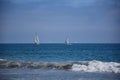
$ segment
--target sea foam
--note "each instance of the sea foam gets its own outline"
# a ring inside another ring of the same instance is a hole
[[[52,69],[67,70],[77,71],[90,72],[107,72],[120,73],[120,63],[114,62],[105,62],[93,60],[94,61],[85,61],[69,62],[27,62],[15,61],[0,59],[0,68],[26,68],[41,69]]]
[[[73,64],[72,69],[74,71],[78,71],[91,72],[109,72],[120,73],[120,63],[112,62],[103,62],[94,60],[94,61],[85,62],[88,64],[83,64],[77,63],[79,64]]]

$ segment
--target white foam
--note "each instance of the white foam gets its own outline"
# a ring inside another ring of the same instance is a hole
[[[112,62],[107,62],[95,61],[96,60],[88,62],[87,66],[86,64],[78,64],[80,63],[76,64],[73,64],[72,69],[74,71],[78,71],[91,72],[109,72],[120,73],[120,63]]]
[[[114,62],[105,62],[93,60],[94,61],[90,61],[88,62],[84,61],[78,62],[80,61],[74,62],[62,62],[64,63],[56,62],[26,62],[14,61],[2,59],[0,59],[0,68],[19,68],[23,67],[28,68],[39,68],[37,69],[41,68],[56,69],[70,70],[72,69],[73,71],[77,71],[92,72],[109,72],[120,73],[120,63]]]
[[[0,59],[0,61],[7,61],[4,59]]]

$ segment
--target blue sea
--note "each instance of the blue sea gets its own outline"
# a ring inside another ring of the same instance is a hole
[[[69,45],[61,44],[42,44],[38,45],[32,44],[0,44],[0,80],[120,80],[120,44],[76,44],[78,43]]]
[[[120,62],[120,44],[74,44],[70,45],[60,44],[42,44],[38,45],[32,44],[0,44],[0,58],[3,59],[14,60],[31,61],[56,61],[54,62],[63,61],[87,61],[96,60],[109,62],[113,61],[111,62]]]

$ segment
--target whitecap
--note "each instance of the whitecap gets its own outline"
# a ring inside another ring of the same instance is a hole
[[[89,65],[81,64],[77,63],[79,64],[73,64],[72,69],[74,71],[78,71],[91,72],[109,72],[120,73],[120,63],[112,62],[104,62],[93,60],[95,61],[91,61],[87,62],[88,64]]]

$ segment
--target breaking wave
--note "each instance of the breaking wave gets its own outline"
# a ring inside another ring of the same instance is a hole
[[[107,62],[95,61],[96,60],[85,63],[87,64],[83,64],[77,63],[79,64],[73,64],[72,69],[72,70],[77,71],[91,72],[107,72],[120,73],[120,63],[112,62]]]
[[[14,61],[2,59],[0,59],[0,68],[26,68],[41,69],[52,69],[67,70],[77,71],[90,72],[107,72],[120,73],[120,63],[114,62],[103,62],[94,60],[92,61],[86,61],[70,62],[28,62]]]

